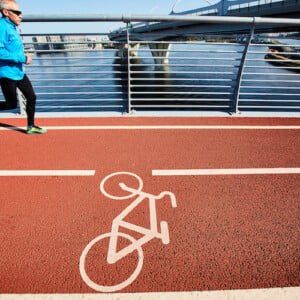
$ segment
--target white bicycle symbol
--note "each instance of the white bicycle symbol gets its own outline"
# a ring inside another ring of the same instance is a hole
[[[158,227],[156,207],[156,200],[162,199],[166,196],[170,197],[172,207],[176,208],[176,199],[173,193],[166,191],[162,192],[157,196],[148,193],[142,192],[143,183],[140,177],[133,173],[127,172],[117,172],[105,177],[100,184],[100,189],[103,194],[111,199],[120,200],[128,199],[137,195],[137,198],[127,207],[113,220],[111,232],[100,235],[94,239],[86,246],[81,255],[79,267],[81,276],[85,283],[94,290],[101,292],[112,292],[120,290],[131,284],[137,277],[142,269],[143,261],[143,251],[141,247],[143,245],[155,238],[161,239],[163,244],[167,244],[170,243],[168,225],[166,221],[160,221],[160,232],[158,231]],[[138,262],[134,271],[129,278],[119,284],[108,286],[98,284],[91,280],[86,271],[85,266],[86,257],[91,248],[98,242],[106,238],[109,238],[109,243],[107,257],[108,264],[114,264],[137,249],[138,255]],[[150,215],[150,229],[143,227],[124,221],[125,217],[141,203],[146,199],[149,199]],[[108,183],[113,177],[122,175],[121,176],[127,175],[134,179],[138,185],[137,189],[131,188],[122,182],[118,184],[121,190],[124,195],[120,196],[113,195],[107,192],[106,189],[109,185]],[[143,235],[143,237],[137,240],[131,236],[119,231],[120,226]],[[117,252],[117,245],[118,237],[124,238],[130,241],[129,245]]]

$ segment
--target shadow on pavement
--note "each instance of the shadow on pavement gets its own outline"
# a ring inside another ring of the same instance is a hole
[[[18,127],[13,126],[8,124],[2,123],[0,121],[0,127],[1,127],[12,130],[17,131],[22,133],[27,134],[27,131],[25,129]]]

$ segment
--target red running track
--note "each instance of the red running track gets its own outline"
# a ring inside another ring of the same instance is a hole
[[[102,179],[115,172],[126,171],[139,175],[144,184],[143,191],[156,195],[163,191],[170,191],[176,196],[177,207],[173,208],[167,196],[157,202],[157,219],[167,221],[171,243],[165,244],[156,237],[142,246],[144,259],[142,268],[136,279],[118,292],[148,292],[244,289],[299,286],[299,174],[281,174],[202,176],[152,176],[152,170],[185,169],[278,168],[299,168],[299,129],[171,129],[120,129],[98,128],[72,129],[72,126],[209,125],[300,126],[300,119],[242,118],[99,118],[71,119],[40,119],[39,124],[50,128],[48,134],[30,136],[6,126],[24,126],[24,119],[0,119],[0,170],[95,170],[95,176],[0,176],[0,241],[0,293],[92,293],[96,290],[88,286],[80,274],[79,263],[82,252],[91,240],[98,236],[111,231],[112,222],[133,200],[111,200],[101,193],[99,186]],[[109,238],[102,240],[93,247],[86,258],[86,270],[92,280],[104,286],[118,285],[129,277],[137,265],[138,255],[135,251],[111,266],[106,262]],[[149,205],[143,201],[125,220],[130,223],[149,228]],[[143,235],[124,229],[120,230],[139,240]],[[119,250],[131,244],[125,239],[119,238]],[[121,188],[116,184],[110,188],[115,192]],[[64,129],[55,126],[69,126]]]

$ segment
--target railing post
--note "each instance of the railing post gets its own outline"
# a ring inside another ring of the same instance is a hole
[[[251,33],[247,43],[245,46],[238,73],[237,82],[237,83],[234,95],[235,95],[235,112],[236,114],[239,113],[239,109],[240,91],[242,82],[242,78],[244,73],[245,65],[248,52],[251,45],[251,42],[254,36],[255,28],[255,19],[254,17],[253,22],[251,29]]]
[[[129,22],[126,23],[127,37],[127,45],[128,45],[127,49],[128,49],[127,55],[127,59],[128,69],[127,67],[128,72],[127,76],[128,80],[127,79],[128,85],[128,111],[126,111],[130,114],[132,112],[131,95],[131,61],[130,56],[131,50],[130,39],[130,35],[129,28],[130,30]]]

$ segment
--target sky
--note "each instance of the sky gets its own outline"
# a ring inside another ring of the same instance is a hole
[[[170,13],[174,4],[176,3],[176,0],[46,0],[42,1],[38,0],[17,0],[24,17],[26,18],[26,15],[54,15],[82,14],[86,15],[91,14],[107,14],[151,15],[166,15]],[[107,23],[47,23],[43,24],[39,23],[30,23],[24,22],[20,27],[23,33],[72,33],[95,32],[108,32],[123,26],[121,23],[105,22]],[[178,0],[177,4],[175,8],[175,12],[183,11],[196,8],[208,6],[207,1],[214,3],[219,2],[215,0]]]

